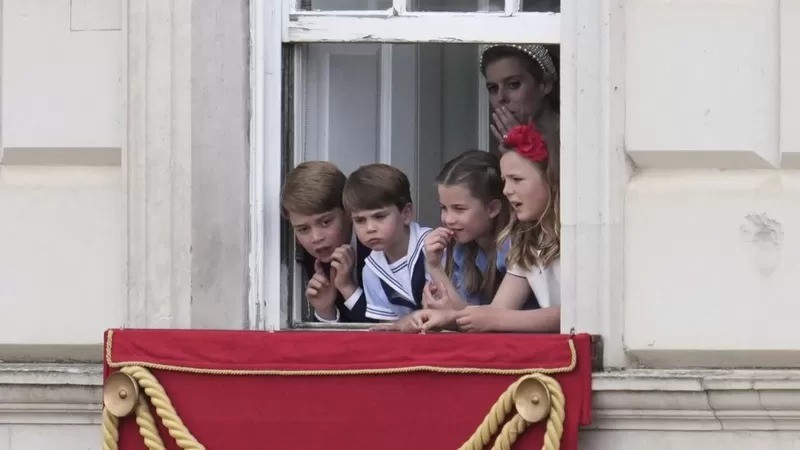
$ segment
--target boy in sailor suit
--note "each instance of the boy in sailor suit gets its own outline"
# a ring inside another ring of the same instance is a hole
[[[401,171],[386,164],[373,164],[363,166],[351,174],[345,185],[343,195],[344,205],[351,215],[356,237],[372,251],[366,259],[362,275],[362,280],[366,303],[366,317],[373,320],[388,321],[396,320],[422,307],[422,294],[426,281],[424,249],[424,239],[431,228],[422,227],[413,221],[413,208],[408,177]]]

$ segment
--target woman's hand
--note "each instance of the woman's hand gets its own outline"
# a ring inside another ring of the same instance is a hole
[[[444,227],[438,227],[428,233],[424,240],[425,256],[426,265],[437,268],[442,266],[442,262],[446,248],[453,237],[454,232]]]
[[[466,332],[486,332],[499,331],[502,327],[504,316],[508,311],[507,310],[489,305],[483,306],[474,306],[468,307],[461,311],[460,316],[456,321],[460,330]]]
[[[499,143],[502,144],[511,129],[522,124],[505,106],[501,106],[493,111],[492,116],[492,124],[489,125],[492,133]]]

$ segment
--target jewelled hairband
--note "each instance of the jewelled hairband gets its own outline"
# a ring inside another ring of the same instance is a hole
[[[522,52],[529,56],[538,63],[544,73],[552,77],[554,80],[557,79],[557,71],[548,51],[543,45],[539,44],[481,44],[480,48],[481,52],[480,63],[481,72],[485,75],[486,67],[484,60],[486,52],[494,48],[503,47],[513,48]]]

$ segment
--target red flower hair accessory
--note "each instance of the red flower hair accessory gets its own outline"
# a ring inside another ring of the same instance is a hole
[[[522,156],[534,162],[541,162],[547,160],[549,154],[546,143],[542,135],[536,127],[531,123],[526,125],[519,125],[511,129],[504,139],[503,144],[506,148],[512,149]]]

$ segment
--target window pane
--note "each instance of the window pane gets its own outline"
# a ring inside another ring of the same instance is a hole
[[[504,0],[409,0],[408,5],[408,11],[415,11],[450,12],[499,12],[504,10]]]
[[[479,100],[480,93],[478,47],[470,44],[311,44],[306,46],[305,85],[300,87],[304,101],[303,145],[302,154],[305,160],[323,159],[333,161],[347,174],[362,165],[383,160],[403,169],[410,178],[420,220],[435,225],[439,222],[438,200],[433,181],[444,162],[469,149],[485,147],[478,142]],[[383,85],[391,79],[390,89]]]
[[[560,0],[520,0],[520,7],[521,11],[528,12],[560,12]]]
[[[392,7],[392,0],[297,0],[298,9],[311,11],[315,10],[319,11],[376,10],[384,10]]]

